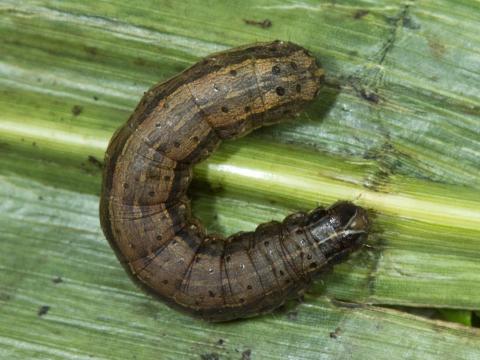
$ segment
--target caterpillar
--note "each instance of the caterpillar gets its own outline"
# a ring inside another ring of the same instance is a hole
[[[272,124],[297,113],[315,98],[324,80],[324,71],[307,50],[290,42],[275,41],[237,48],[210,56],[169,80],[155,86],[146,92],[130,118],[113,136],[106,151],[100,205],[100,218],[103,231],[117,257],[133,280],[142,288],[173,307],[214,322],[254,316],[271,311],[305,290],[314,276],[358,247],[368,233],[368,216],[365,210],[349,202],[339,202],[327,209],[317,208],[309,213],[301,212],[289,215],[281,222],[274,221],[259,225],[255,231],[235,233],[225,239],[206,234],[201,222],[192,216],[186,193],[192,178],[193,166],[208,157],[223,140],[238,138],[259,127]]]

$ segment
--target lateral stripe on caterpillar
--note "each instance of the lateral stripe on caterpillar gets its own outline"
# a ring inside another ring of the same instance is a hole
[[[225,239],[207,235],[201,223],[192,216],[186,193],[192,177],[192,167],[210,155],[222,141],[240,137],[259,127],[275,123],[300,111],[304,105],[314,99],[323,81],[324,74],[308,51],[293,43],[276,41],[243,47],[210,56],[170,80],[155,86],[146,93],[126,124],[115,133],[106,152],[100,208],[100,219],[105,235],[120,261],[136,283],[172,306],[211,321],[223,321],[252,316],[273,310],[305,289],[313,277],[334,261],[354,250],[367,235],[368,219],[365,210],[347,202],[340,202],[328,209],[317,208],[310,213],[294,213],[281,222],[272,222],[259,225],[255,231],[237,233]]]

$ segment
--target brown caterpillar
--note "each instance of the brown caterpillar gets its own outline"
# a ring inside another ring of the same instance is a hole
[[[348,202],[341,202],[328,209],[317,208],[310,213],[294,213],[283,221],[261,224],[254,232],[241,232],[224,239],[207,235],[199,221],[192,217],[186,192],[192,177],[192,167],[211,153],[222,140],[240,137],[259,127],[277,122],[287,115],[294,115],[308,102],[314,99],[323,81],[324,71],[316,65],[315,59],[303,48],[292,43],[276,41],[270,43],[253,45],[213,55],[194,65],[174,78],[155,86],[146,93],[126,124],[115,133],[106,152],[100,211],[101,224],[106,237],[127,271],[141,287],[173,306],[210,321],[222,321],[251,316],[273,310],[305,289],[313,276],[319,273],[329,264],[355,249],[367,233],[368,221],[366,211]]]

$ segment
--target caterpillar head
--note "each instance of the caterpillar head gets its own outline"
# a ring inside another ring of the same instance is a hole
[[[308,219],[308,228],[314,240],[322,247],[322,251],[327,257],[341,255],[349,252],[361,245],[368,235],[369,227],[369,222],[368,215],[366,210],[349,202],[342,201],[335,204],[326,210],[319,208],[311,212]]]

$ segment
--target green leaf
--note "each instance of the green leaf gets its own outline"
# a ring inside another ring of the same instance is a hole
[[[440,314],[442,318],[448,321],[459,323],[467,326],[471,326],[472,324],[472,314],[470,311],[460,310],[443,309],[439,309]]]
[[[97,215],[98,197],[45,186],[21,177],[2,175],[0,192],[2,240],[0,244],[0,267],[2,284],[0,291],[1,316],[0,329],[0,356],[11,359],[40,358],[60,359],[69,358],[81,359],[94,358],[105,359],[154,358],[159,356],[163,359],[196,358],[217,355],[221,358],[237,359],[250,352],[252,358],[282,358],[286,355],[301,359],[318,359],[319,354],[332,359],[341,357],[387,359],[396,353],[399,357],[436,359],[446,356],[464,358],[478,355],[480,347],[478,332],[471,329],[423,319],[402,312],[371,306],[365,306],[330,300],[324,296],[308,294],[302,304],[290,304],[287,308],[270,315],[224,324],[208,324],[177,312],[141,293],[131,282],[112,254],[101,232]],[[195,199],[204,207],[211,205],[211,199]],[[262,207],[253,213],[262,213]]]
[[[480,312],[480,190],[480,119],[478,14],[480,7],[475,1],[352,1],[334,2],[262,0],[236,2],[170,1],[109,1],[5,0],[0,4],[0,325],[0,357],[12,359],[39,358],[216,358],[311,358],[440,359],[480,357],[478,335],[474,329],[421,318],[379,306],[386,305],[444,309],[445,319],[465,324],[471,310]],[[146,297],[130,283],[101,234],[97,211],[103,153],[114,130],[126,121],[145,89],[176,74],[208,54],[237,45],[276,39],[290,40],[309,48],[326,70],[328,83],[315,103],[295,121],[260,130],[239,141],[225,143],[210,159],[196,167],[192,192],[194,211],[211,230],[226,233],[252,229],[259,223],[345,198],[370,209],[375,224],[368,245],[309,290],[304,303],[270,315],[223,325],[213,325],[194,320]],[[269,29],[250,25],[243,20],[272,21]]]

